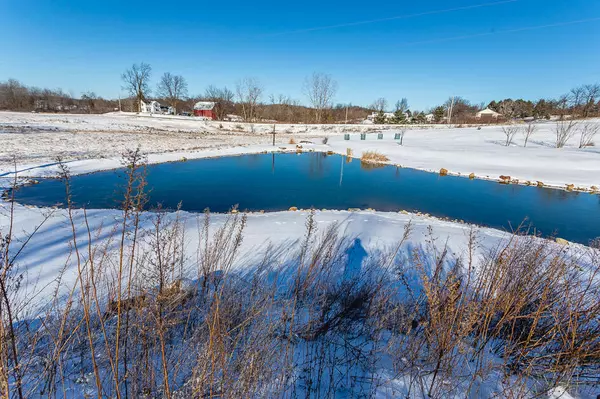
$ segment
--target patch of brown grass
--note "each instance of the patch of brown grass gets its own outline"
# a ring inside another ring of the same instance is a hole
[[[361,158],[361,162],[366,163],[374,163],[374,164],[387,162],[389,159],[388,157],[376,151],[367,151],[362,154]]]

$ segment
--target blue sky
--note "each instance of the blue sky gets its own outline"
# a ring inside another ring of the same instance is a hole
[[[224,1],[66,1],[2,0],[0,4],[0,80],[16,78],[29,85],[64,89],[76,96],[89,89],[105,97],[117,97],[121,90],[120,74],[134,62],[148,62],[153,68],[153,88],[162,72],[181,74],[188,80],[190,94],[201,93],[209,83],[234,88],[236,80],[245,76],[257,77],[264,85],[266,95],[282,93],[305,102],[301,87],[305,77],[315,71],[332,74],[339,84],[336,102],[366,105],[383,96],[391,103],[406,96],[412,109],[424,109],[443,102],[451,95],[463,96],[476,103],[509,97],[533,99],[558,96],[576,85],[600,81],[600,0],[453,0],[362,2],[306,0],[302,2],[276,1],[249,2],[236,0]],[[358,25],[354,22],[381,20]]]

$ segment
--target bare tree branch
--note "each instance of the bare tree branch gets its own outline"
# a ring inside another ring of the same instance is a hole
[[[316,123],[322,123],[324,110],[331,108],[333,98],[337,91],[337,82],[329,75],[315,72],[311,76],[306,78],[304,85],[304,91],[313,107],[315,108],[315,119]]]
[[[176,115],[177,104],[187,96],[187,83],[184,77],[180,75],[173,75],[168,72],[163,74],[157,88],[157,95],[167,100],[169,104],[173,109],[173,110]]]
[[[143,62],[139,64],[135,64],[129,69],[124,72],[121,77],[124,83],[123,88],[136,98],[138,112],[142,111],[140,102],[144,100],[146,95],[150,94],[149,81],[152,69],[150,65]]]

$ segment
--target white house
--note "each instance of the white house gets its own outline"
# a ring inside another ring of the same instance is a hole
[[[373,123],[375,122],[375,118],[377,117],[379,113],[377,112],[373,112],[373,113],[367,116],[367,120],[364,122],[369,123]],[[390,112],[386,112],[382,115],[384,115],[386,121],[390,121],[395,117],[395,113]],[[404,113],[408,121],[410,119],[408,115],[409,114]]]
[[[497,118],[502,116],[503,115],[499,113],[488,108],[485,109],[480,111],[476,113],[476,118],[480,119],[483,118],[492,118],[497,119]]]
[[[143,102],[145,101],[140,101],[140,113],[161,114],[163,113],[161,109],[161,104],[156,101],[150,101],[149,103]]]
[[[425,114],[425,119],[427,123],[431,123],[433,122],[435,118],[434,114],[430,113],[426,115]]]

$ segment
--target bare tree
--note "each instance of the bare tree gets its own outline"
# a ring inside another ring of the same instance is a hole
[[[522,133],[524,137],[524,147],[526,147],[529,139],[537,130],[537,126],[536,125],[532,123],[528,123],[527,125],[522,128]]]
[[[167,100],[176,115],[177,111],[177,106],[179,102],[187,96],[188,92],[187,82],[183,76],[179,75],[173,75],[168,72],[163,74],[157,88],[157,95]]]
[[[516,126],[506,126],[502,127],[503,134],[505,134],[506,138],[505,146],[509,146],[511,145],[514,138],[514,137],[519,130],[520,129]]]
[[[585,101],[584,99],[585,95],[585,91],[583,86],[578,86],[580,87],[572,88],[567,97],[568,99],[569,104],[574,108],[579,108]]]
[[[395,110],[396,112],[401,111],[399,112],[404,113],[409,110],[409,106],[407,98],[403,98],[395,103]]]
[[[576,131],[575,127],[578,123],[573,120],[562,120],[557,122],[555,129],[556,135],[556,148],[563,148],[569,139],[572,138]]]
[[[558,111],[561,120],[565,119],[565,117],[569,110],[570,95],[562,95],[555,103],[556,110]]]
[[[229,89],[225,87],[221,89],[213,85],[211,85],[206,88],[205,92],[204,97],[207,100],[215,103],[215,107],[214,111],[218,120],[223,120],[227,114],[227,111],[233,109],[233,101],[235,96],[233,92]]]
[[[590,122],[579,125],[580,137],[580,141],[579,148],[584,148],[593,145],[594,139],[596,135],[600,130],[600,123],[595,123]]]
[[[95,104],[98,97],[95,93],[90,91],[91,92],[86,92],[81,95],[81,99],[85,104],[89,113],[93,113],[92,112],[95,108]]]
[[[403,126],[400,130],[400,140],[399,145],[403,146],[403,140],[406,133],[408,129],[404,127]]]
[[[584,100],[585,102],[583,106],[583,117],[589,117],[597,103],[600,99],[600,84],[596,83],[597,84],[592,84],[583,86],[584,94]]]
[[[152,69],[150,65],[143,62],[139,64],[135,64],[129,69],[124,72],[121,77],[124,83],[124,87],[123,88],[136,98],[138,112],[141,111],[141,103],[150,92],[149,81]]]
[[[589,84],[573,88],[568,95],[568,101],[574,114],[579,115],[585,118],[589,116],[596,104],[596,103],[600,97],[600,84]]]
[[[263,88],[258,79],[250,77],[246,77],[236,83],[236,92],[238,100],[242,107],[243,117],[246,122],[253,122],[256,118],[256,111],[258,103],[263,91]]]
[[[387,100],[383,97],[376,100],[375,100],[371,107],[376,111],[379,112],[385,112],[385,111],[387,107]]]
[[[311,77],[307,77],[304,83],[304,91],[315,110],[315,118],[317,124],[322,122],[324,110],[331,108],[333,98],[337,91],[337,82],[332,79],[331,75],[314,72]]]

